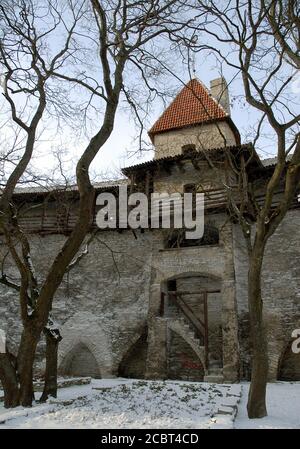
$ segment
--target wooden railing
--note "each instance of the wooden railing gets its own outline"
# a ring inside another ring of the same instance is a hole
[[[40,206],[36,205],[29,212],[21,214],[19,218],[19,223],[24,232],[45,234],[58,233],[66,234],[71,233],[77,220],[77,210],[75,206],[66,214],[61,215],[56,207],[46,208],[45,208],[42,202]],[[204,204],[205,210],[224,209],[228,206],[228,193],[225,188],[220,188],[218,189],[209,189],[204,191]],[[279,191],[274,194],[272,207],[276,207],[279,203],[283,195],[283,191]],[[239,202],[239,195],[236,186],[232,186],[232,194],[238,205]],[[300,203],[296,195],[290,208],[300,208]],[[259,205],[262,205],[264,198],[264,194],[257,194],[256,199]],[[91,227],[95,230],[97,226],[96,217],[97,209],[95,209],[94,219]],[[150,211],[148,211],[149,215],[149,228],[151,228],[150,218],[151,220]]]

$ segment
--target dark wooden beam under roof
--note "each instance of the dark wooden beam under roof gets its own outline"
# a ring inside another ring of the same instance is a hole
[[[205,160],[205,155],[199,151],[195,151],[187,154],[180,154],[156,159],[146,162],[132,166],[123,168],[122,173],[129,177],[132,172],[144,173],[148,170],[154,171],[162,168],[167,171],[166,167],[169,166],[170,167],[178,161],[186,160],[190,160],[194,159],[198,161]],[[254,155],[252,165],[258,168],[263,168],[261,161],[252,144],[235,145],[226,148],[228,151],[232,152],[233,155],[237,155],[241,153],[245,153],[250,155],[252,152]],[[209,156],[214,160],[224,160],[224,147],[221,147],[208,150]]]
[[[148,198],[150,194],[150,192],[151,175],[151,174],[149,170],[146,171],[145,188],[145,194],[146,194]]]

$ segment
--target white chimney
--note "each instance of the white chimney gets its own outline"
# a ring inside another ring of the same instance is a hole
[[[224,77],[221,77],[210,81],[210,93],[224,109],[226,113],[230,114],[230,106],[229,97],[228,86],[226,81]]]

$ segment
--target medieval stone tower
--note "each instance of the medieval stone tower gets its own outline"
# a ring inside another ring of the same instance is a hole
[[[236,145],[240,143],[240,136],[236,127],[230,117],[230,111],[228,89],[226,82],[224,78],[219,78],[212,81],[210,92],[198,79],[192,79],[179,93],[162,115],[150,129],[149,134],[154,145],[155,149],[155,158],[172,156],[182,154],[182,151],[195,147],[207,150],[217,148]]]

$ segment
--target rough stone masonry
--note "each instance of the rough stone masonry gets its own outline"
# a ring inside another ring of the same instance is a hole
[[[119,229],[99,231],[90,245],[88,254],[67,274],[55,297],[52,316],[59,323],[63,339],[59,347],[59,372],[66,376],[112,377],[117,376],[156,379],[180,379],[222,382],[233,382],[249,378],[251,353],[247,299],[247,255],[240,227],[229,218],[224,184],[234,187],[237,181],[224,156],[224,146],[233,156],[254,151],[254,156],[249,168],[258,195],[263,195],[263,187],[275,161],[262,161],[250,144],[241,145],[239,133],[229,114],[228,97],[223,78],[211,83],[212,93],[199,81],[194,78],[178,95],[149,131],[155,150],[154,160],[122,169],[125,177],[122,181],[95,184],[96,191],[117,194],[118,185],[127,185],[130,191],[142,191],[149,195],[154,192],[203,192],[205,196],[205,231],[202,239],[186,240],[183,234],[174,229],[153,229],[141,230]],[[300,213],[299,204],[296,198],[293,206],[267,246],[263,269],[263,295],[268,336],[270,365],[270,379],[300,380],[300,356],[291,352],[292,331],[300,327]],[[74,226],[78,204],[78,193],[75,187],[67,196],[57,191],[50,192],[42,189],[17,189],[14,201],[18,207],[30,206],[20,218],[20,224],[30,237],[33,262],[41,282],[50,264]],[[1,285],[0,326],[6,333],[9,352],[16,353],[21,330],[18,298],[15,291]],[[7,257],[4,239],[1,235],[0,251],[6,272],[16,278],[18,274],[11,260]],[[42,339],[37,351],[36,374],[43,373],[45,344]],[[207,151],[214,166],[209,165],[201,150]],[[218,86],[222,87],[225,97],[218,92]],[[276,198],[280,198],[281,192],[277,191]]]

